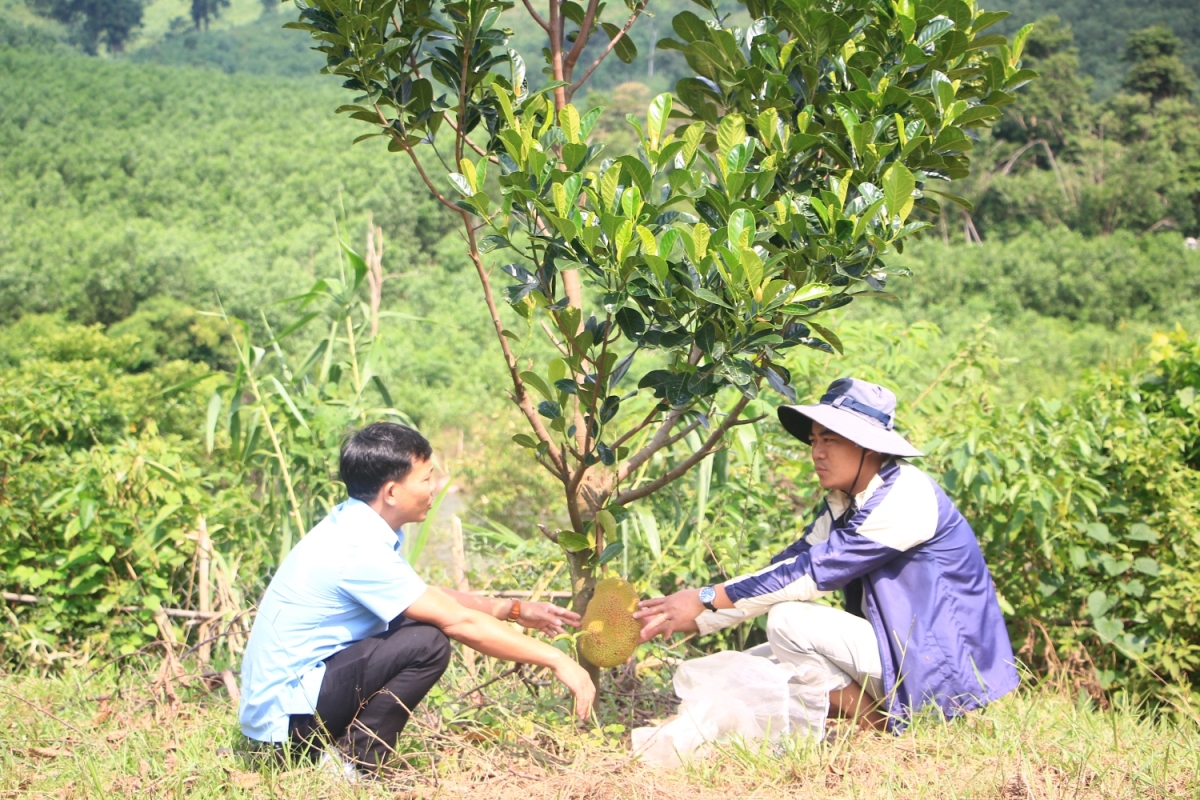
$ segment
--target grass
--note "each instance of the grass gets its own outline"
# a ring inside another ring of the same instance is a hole
[[[461,798],[488,800],[555,798],[933,798],[1200,798],[1200,727],[1163,714],[1153,718],[1130,709],[1101,709],[1045,681],[953,723],[920,718],[903,737],[841,729],[823,743],[794,738],[774,744],[730,742],[672,772],[641,765],[630,756],[628,729],[671,711],[666,668],[607,673],[596,721],[586,726],[571,723],[559,688],[531,672],[510,673],[508,665],[483,659],[473,675],[458,657],[445,678],[418,711],[406,732],[400,767],[370,785],[348,786],[310,766],[284,769],[249,755],[236,727],[236,711],[225,692],[196,679],[166,685],[152,663],[119,671],[74,669],[54,677],[14,674],[0,677],[3,750],[0,754],[0,797]],[[469,690],[502,675],[482,691]]]

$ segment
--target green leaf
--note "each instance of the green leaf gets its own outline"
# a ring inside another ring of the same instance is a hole
[[[748,247],[743,247],[740,252],[742,265],[744,269],[746,279],[752,292],[756,292],[762,286],[764,275],[763,263],[757,252],[753,249]]]
[[[1125,538],[1129,540],[1156,543],[1161,539],[1148,525],[1141,523],[1136,523],[1131,525],[1128,533]]]
[[[608,543],[597,561],[597,565],[602,565],[607,563],[620,555],[624,548],[624,544],[619,541]]]
[[[1115,641],[1124,630],[1124,624],[1119,620],[1115,620],[1106,617],[1094,620],[1093,626],[1102,639],[1111,642]]]
[[[290,396],[287,390],[283,385],[276,377],[272,375],[267,379],[273,383],[278,393],[284,400],[287,407],[297,421],[305,430],[309,430],[309,426]]]
[[[649,107],[647,121],[647,134],[653,148],[657,149],[659,145],[666,135],[666,128],[671,110],[671,94],[663,93],[654,98]]]
[[[1101,618],[1116,603],[1115,599],[1111,600],[1103,590],[1095,590],[1090,593],[1087,599],[1087,606],[1089,614],[1095,619]]]
[[[512,441],[521,446],[526,448],[533,449],[537,447],[538,441],[528,434],[519,433],[512,436]]]
[[[628,64],[633,62],[637,56],[636,46],[629,35],[622,35],[622,29],[616,25],[608,22],[601,22],[600,26],[604,31],[611,41],[617,39],[613,51],[621,61]]]
[[[1111,534],[1107,525],[1098,522],[1094,522],[1086,525],[1086,533],[1089,537],[1102,544],[1110,545],[1116,543],[1117,540]]]
[[[542,377],[531,371],[525,371],[520,373],[521,379],[526,383],[532,386],[548,400],[554,400],[556,395]]]
[[[470,198],[476,193],[467,177],[459,173],[449,173],[448,177],[456,189],[465,197]]]
[[[828,284],[813,283],[807,284],[796,291],[794,295],[788,299],[787,303],[804,303],[813,300],[829,296],[832,292],[831,288]]]
[[[708,38],[709,30],[704,21],[693,12],[686,10],[672,17],[672,26],[675,32],[686,42],[702,41]]]
[[[222,401],[219,392],[214,391],[208,402],[206,418],[205,433],[206,452],[212,454],[215,444],[215,432],[220,413],[222,406]]]
[[[615,518],[611,511],[602,508],[596,515],[596,520],[603,530],[606,539],[610,541],[615,540],[618,534],[617,523]]]
[[[748,209],[740,208],[733,212],[730,216],[727,229],[727,239],[730,248],[736,250],[752,246],[756,230],[756,223],[753,215]]]
[[[588,538],[577,533],[568,531],[564,531],[558,535],[557,543],[567,552],[579,552],[591,548],[591,543]]]
[[[1009,51],[1009,66],[1016,67],[1021,57],[1027,38],[1035,27],[1034,23],[1028,23],[1019,30],[1012,38]]]
[[[935,41],[947,32],[954,28],[954,22],[946,16],[940,15],[930,20],[930,21],[917,37],[916,42],[917,46],[923,46],[931,42]]]
[[[974,210],[974,205],[968,200],[958,195],[938,189],[933,189],[926,187],[923,192],[938,195],[950,201],[963,208],[971,214]]]
[[[844,354],[843,344],[838,336],[832,331],[810,320],[805,321],[840,354]]]
[[[684,130],[683,139],[685,144],[682,153],[682,159],[685,167],[690,166],[695,155],[703,139],[706,129],[705,123],[701,122],[691,124]]]
[[[724,156],[728,157],[729,153],[735,145],[742,144],[746,137],[746,131],[744,119],[740,114],[727,114],[721,121],[718,127],[717,138],[719,152]]]
[[[568,143],[579,143],[581,139],[581,125],[578,110],[571,104],[567,104],[559,113],[559,117],[560,125],[566,137]]]
[[[514,96],[519,99],[525,92],[525,85],[526,67],[523,59],[519,53],[513,49],[509,49],[508,52],[511,64],[511,85]]]
[[[696,297],[707,302],[732,310],[732,306],[728,304],[725,300],[711,291],[703,287],[698,287],[690,290]]]
[[[902,164],[896,162],[889,167],[882,180],[888,217],[899,216],[902,224],[913,209],[914,200],[912,194],[916,187],[916,183],[913,173]]]
[[[1133,568],[1137,571],[1150,576],[1156,576],[1160,574],[1160,569],[1159,565],[1155,559],[1148,557],[1139,557],[1133,561]]]

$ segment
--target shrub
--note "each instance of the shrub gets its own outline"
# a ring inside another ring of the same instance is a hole
[[[193,533],[199,516],[205,515],[217,549],[235,563],[244,559],[251,576],[262,574],[250,522],[254,517],[253,502],[236,474],[202,455],[197,444],[201,404],[196,387],[168,393],[169,388],[204,380],[206,367],[176,360],[135,375],[127,370],[137,362],[137,340],[130,337],[108,338],[96,328],[60,324],[52,318],[34,316],[0,334],[0,360],[10,364],[0,372],[0,584],[7,590],[33,594],[49,602],[8,609],[10,625],[0,635],[0,658],[45,666],[69,653],[85,659],[99,653],[130,652],[157,637],[150,610],[164,603],[187,603],[192,593]]]

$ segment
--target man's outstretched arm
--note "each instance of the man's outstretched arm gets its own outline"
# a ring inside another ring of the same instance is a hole
[[[696,620],[706,609],[699,597],[699,589],[685,589],[668,596],[647,599],[639,603],[639,610],[632,615],[643,624],[640,641],[645,642],[660,634],[667,638],[677,632],[695,632],[699,630]],[[718,609],[734,608],[734,604],[727,595],[724,584],[714,585],[715,597],[713,603]]]
[[[403,612],[406,617],[437,626],[449,637],[483,654],[506,660],[551,668],[556,677],[575,695],[575,710],[580,719],[587,719],[596,690],[587,672],[566,654],[549,644],[532,638],[514,630],[494,617],[474,608],[466,608],[440,589],[429,588]]]
[[[520,601],[519,615],[514,621],[526,628],[536,629],[551,636],[564,633],[564,625],[579,627],[580,617],[577,613],[548,602]],[[499,620],[509,620],[516,601],[510,599],[494,598],[470,594],[447,588],[439,587],[441,591],[466,608],[473,609]]]

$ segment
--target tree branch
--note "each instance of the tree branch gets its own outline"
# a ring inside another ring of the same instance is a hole
[[[618,494],[612,501],[618,505],[624,505],[653,493],[681,477],[702,460],[713,452],[713,448],[736,421],[741,412],[749,402],[749,398],[743,396],[726,417],[697,451],[671,470],[658,478],[642,486]]]
[[[444,117],[444,121],[455,131],[457,135],[461,136],[466,143],[478,154],[486,158],[493,164],[499,164],[498,156],[490,154],[473,141],[469,136],[461,132],[459,128],[448,117]]]
[[[614,36],[601,54],[588,68],[582,77],[567,89],[566,96],[568,100],[573,97],[574,93],[588,80],[593,72],[615,47],[618,42],[625,36],[645,8],[645,3],[641,3],[633,13],[619,32]]]
[[[616,439],[611,446],[614,450],[619,447],[649,425],[658,415],[662,410],[656,405],[646,416],[640,423],[623,434]]]
[[[468,239],[469,253],[484,291],[485,301],[490,315],[513,382],[516,403],[527,419],[540,441],[547,443],[548,449],[547,454],[558,471],[558,477],[565,483],[570,479],[569,471],[564,457],[560,449],[556,446],[542,422],[521,378],[519,365],[503,333],[504,329],[492,292],[489,278],[478,252],[474,228],[470,223],[468,211],[454,208],[462,216]]]
[[[550,27],[547,22],[543,19],[533,7],[530,0],[522,0],[528,12],[539,26],[549,33]]]
[[[564,60],[564,70],[565,80],[570,80],[575,66],[589,39],[599,4],[599,0],[589,0],[588,6],[575,43]]]
[[[440,203],[457,213],[462,214],[462,210],[449,201],[436,187],[429,177],[420,161],[413,150],[404,139],[391,125],[376,103],[374,107],[381,120],[387,126],[387,130],[392,139],[400,144],[402,148],[409,156],[426,187]]]
[[[563,344],[557,340],[548,324],[543,320],[541,323],[542,328],[550,340],[563,356],[570,359],[570,353],[564,344]]]
[[[635,471],[656,452],[664,447],[666,442],[670,437],[670,432],[682,413],[682,409],[671,409],[649,443],[623,463],[618,471],[618,481],[623,480]]]
[[[551,57],[550,62],[553,81],[563,81],[563,56],[562,51],[563,35],[563,25],[561,11],[559,4],[560,0],[549,0],[549,26],[548,31]],[[554,90],[555,106],[556,112],[562,109],[567,103],[565,87],[560,86]]]

